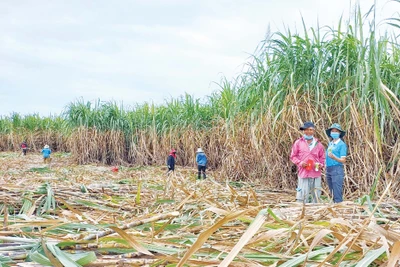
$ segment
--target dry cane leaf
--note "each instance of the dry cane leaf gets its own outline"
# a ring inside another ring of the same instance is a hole
[[[177,267],[181,267],[193,254],[194,253],[204,244],[211,235],[223,225],[228,222],[235,219],[249,211],[250,210],[245,210],[243,211],[237,211],[227,215],[209,228],[200,234],[197,240],[196,241],[185,254],[179,262],[177,266]]]
[[[266,219],[267,210],[266,209],[262,210],[261,210],[257,216],[246,231],[241,237],[238,242],[231,251],[220,264],[219,267],[227,267],[238,254],[240,251],[247,243],[260,228],[262,226]]]
[[[48,249],[46,244],[43,239],[41,242],[42,244],[43,249],[45,253],[45,254],[50,261],[53,265],[55,267],[63,267],[63,264],[56,258],[54,256]]]
[[[394,243],[390,256],[388,260],[388,264],[387,267],[393,267],[398,266],[397,264],[400,258],[400,241],[398,241]]]
[[[127,241],[129,242],[129,244],[139,252],[148,255],[154,255],[135,240],[127,233],[123,230],[117,227],[112,227],[112,226],[108,228],[110,228],[120,235],[123,238]]]

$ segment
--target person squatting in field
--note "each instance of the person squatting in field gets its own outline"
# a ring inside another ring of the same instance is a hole
[[[198,179],[201,179],[201,174],[203,174],[203,179],[207,178],[206,177],[207,159],[207,158],[202,148],[198,148],[196,152],[196,160],[198,167]]]
[[[326,153],[326,177],[328,185],[330,191],[333,196],[334,203],[338,203],[343,201],[343,193],[344,171],[344,165],[342,165],[346,162],[347,150],[347,146],[343,140],[342,140],[345,135],[345,132],[338,123],[333,123],[331,127],[326,130],[326,134],[330,137],[331,141],[328,146]]]
[[[45,145],[43,149],[42,148],[41,152],[43,156],[43,161],[46,165],[46,163],[50,163],[51,162],[50,153],[51,155],[51,150],[48,145]]]
[[[167,158],[167,167],[168,169],[167,174],[172,173],[170,172],[174,172],[175,168],[176,156],[176,150],[174,149],[173,148],[170,152],[169,156]]]
[[[298,183],[296,198],[298,202],[312,203],[311,202],[317,203],[321,193],[321,170],[324,166],[325,162],[325,151],[323,146],[318,139],[314,137],[315,129],[315,125],[311,122],[306,122],[299,128],[303,132],[303,136],[294,142],[291,152],[290,159],[298,168]]]

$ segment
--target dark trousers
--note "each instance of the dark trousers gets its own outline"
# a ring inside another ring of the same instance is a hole
[[[26,155],[27,151],[27,149],[22,149],[23,155]]]
[[[330,191],[333,196],[333,199],[334,203],[338,203],[343,201],[343,191],[344,173],[344,169],[343,165],[337,165],[335,166],[330,166],[326,168],[326,177],[329,188]]]
[[[206,172],[205,174],[206,170],[206,166],[198,165],[198,179],[199,179],[201,178],[201,174],[203,174],[203,179],[207,178],[206,177]]]

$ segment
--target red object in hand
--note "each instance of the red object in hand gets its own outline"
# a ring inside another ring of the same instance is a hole
[[[307,165],[305,168],[305,169],[309,171],[312,170],[312,169],[314,165],[314,161],[311,159],[310,159],[306,161]]]
[[[118,172],[118,167],[113,167],[112,170],[112,172]]]

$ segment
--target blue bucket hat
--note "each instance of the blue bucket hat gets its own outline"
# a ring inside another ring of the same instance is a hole
[[[306,122],[300,127],[300,131],[301,129],[302,131],[309,128],[315,128],[315,126],[312,122],[308,121],[310,122]]]
[[[343,138],[345,136],[346,132],[341,128],[340,124],[336,123],[334,123],[330,126],[331,127],[325,130],[326,134],[330,137],[330,134],[332,129],[336,129],[340,131],[340,138]]]

